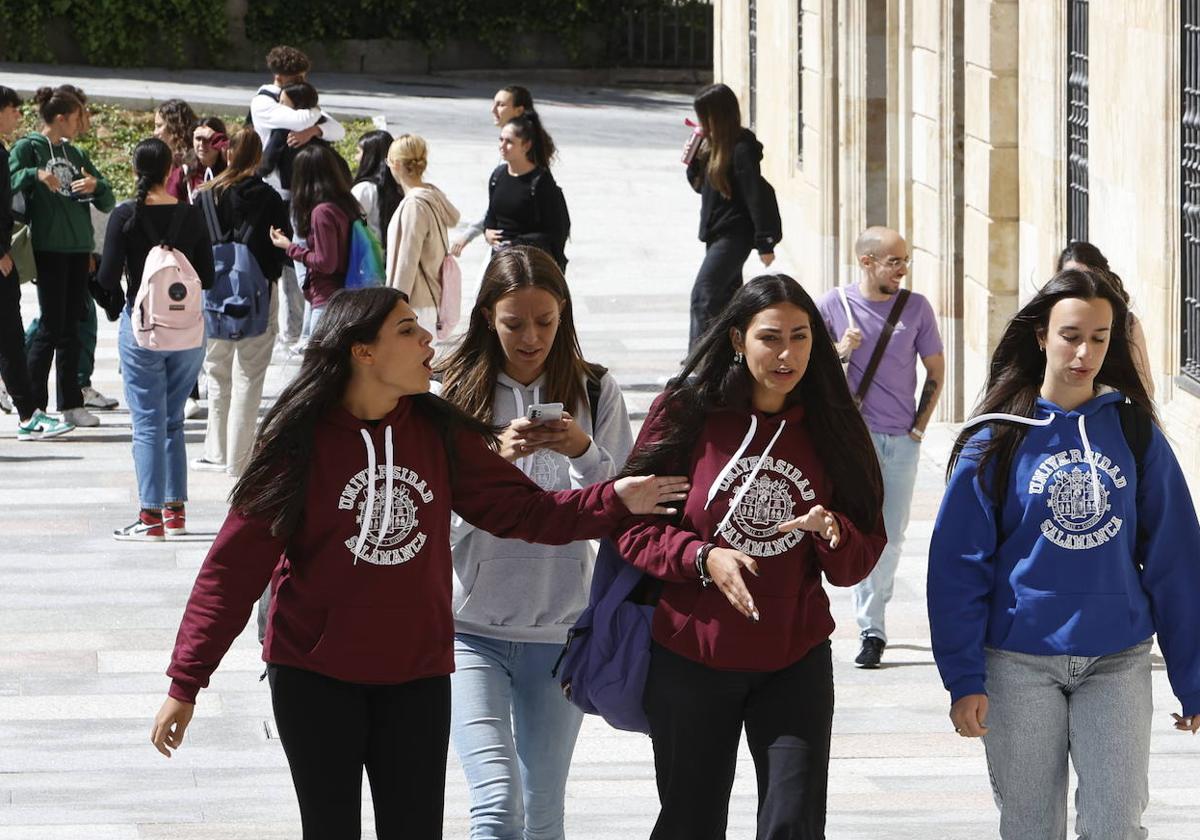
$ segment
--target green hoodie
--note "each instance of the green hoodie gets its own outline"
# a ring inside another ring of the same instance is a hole
[[[73,253],[91,253],[94,246],[94,236],[88,203],[51,190],[38,179],[37,173],[52,163],[63,173],[71,171],[76,179],[86,172],[98,179],[93,201],[98,211],[111,212],[115,202],[111,187],[91,162],[84,152],[66,141],[53,148],[47,137],[40,133],[31,133],[16,142],[11,150],[9,164],[13,194],[24,193],[26,200],[26,211],[34,250]]]

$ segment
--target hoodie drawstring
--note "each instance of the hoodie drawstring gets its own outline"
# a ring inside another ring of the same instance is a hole
[[[516,407],[516,418],[524,417],[526,409],[521,390],[515,386],[509,386],[513,394]],[[525,456],[517,460],[516,466],[528,475],[532,456]],[[530,404],[538,404],[540,401],[540,385],[533,386],[533,402]]]
[[[779,426],[750,473],[732,500],[725,515],[717,527],[715,534],[720,534],[734,513],[744,496],[749,490],[786,425],[787,420],[781,420]],[[737,459],[736,454],[734,459],[728,463],[721,473],[726,473],[728,469]],[[755,426],[756,418],[752,415],[752,430]],[[712,485],[709,492],[712,493]],[[713,486],[718,485],[715,481]]]
[[[1100,503],[1100,484],[1095,463],[1095,454],[1091,447],[1086,428],[1086,416],[1081,414],[1078,420],[1078,430],[1083,444],[1085,459],[1088,465],[1091,482],[1093,503],[1098,510]],[[1048,417],[1040,420],[1019,415],[1003,413],[988,413],[972,418],[963,425],[964,429],[990,421],[1010,421],[1032,426],[1044,427],[1049,425],[1056,419],[1056,414],[1052,411]]]
[[[719,490],[719,486],[743,454],[756,433],[757,427],[757,417],[752,413],[748,430],[732,458],[727,462],[711,484],[708,491],[704,510],[708,509]]]
[[[366,538],[374,511],[376,499],[377,464],[375,448],[369,432],[365,429],[359,429],[366,449],[368,467],[367,498],[364,506],[360,529],[354,552],[354,565],[356,565]],[[390,523],[393,504],[393,489],[394,485],[393,466],[393,441],[392,426],[385,427],[385,472],[386,476],[384,509],[377,537],[377,544],[381,544],[386,535]]]

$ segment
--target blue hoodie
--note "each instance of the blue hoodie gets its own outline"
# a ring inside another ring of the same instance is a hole
[[[977,469],[980,447],[991,435],[987,426],[970,438],[949,480],[932,537],[928,569],[927,594],[934,657],[951,699],[985,692],[985,646],[1035,655],[1105,656],[1134,646],[1157,632],[1172,686],[1185,715],[1200,713],[1200,528],[1184,476],[1162,432],[1156,427],[1144,458],[1140,484],[1135,460],[1122,431],[1117,406],[1125,398],[1111,390],[1070,411],[1039,398],[1034,418],[984,414],[970,423],[1004,420],[1030,425],[1015,456],[1007,495],[1000,507],[989,498],[990,474],[982,481]]]

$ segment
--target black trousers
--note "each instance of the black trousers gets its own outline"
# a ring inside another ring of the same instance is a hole
[[[24,328],[20,307],[21,293],[18,273],[15,267],[8,276],[0,274],[0,378],[9,394],[21,419],[28,420],[36,409],[25,350]]]
[[[36,284],[40,308],[39,327],[33,338],[28,355],[28,366],[36,407],[45,410],[48,406],[48,378],[52,361],[55,366],[59,398],[58,411],[63,411],[82,406],[82,396],[78,376],[80,346],[79,339],[79,322],[83,319],[84,305],[88,295],[86,287],[90,254],[34,251],[38,274]]]
[[[732,298],[742,284],[742,274],[743,266],[753,248],[753,236],[748,234],[735,234],[727,237],[721,237],[707,244],[705,257],[700,268],[691,293],[690,312],[689,351],[694,348],[699,339]]]
[[[276,725],[288,760],[300,807],[304,840],[357,840],[361,835],[361,795],[363,767],[367,771],[374,803],[376,832],[379,840],[440,840],[442,835],[445,777],[450,720],[450,677],[442,676],[393,685],[363,685],[344,682],[304,670],[276,665],[267,665]]]
[[[822,840],[825,836],[827,784],[834,699],[830,643],[826,640],[795,664],[779,671],[763,673],[716,670],[677,655],[655,644],[643,702],[650,722],[661,810],[650,840],[724,840],[738,747],[743,725],[756,770],[758,791],[757,840]]]

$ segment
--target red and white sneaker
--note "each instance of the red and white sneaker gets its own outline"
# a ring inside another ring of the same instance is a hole
[[[164,541],[164,535],[163,521],[160,514],[141,510],[136,521],[127,526],[113,531],[113,538],[120,541]]]
[[[171,537],[182,536],[186,534],[185,508],[182,504],[176,507],[164,507],[161,513],[162,517],[163,529],[167,537]]]

